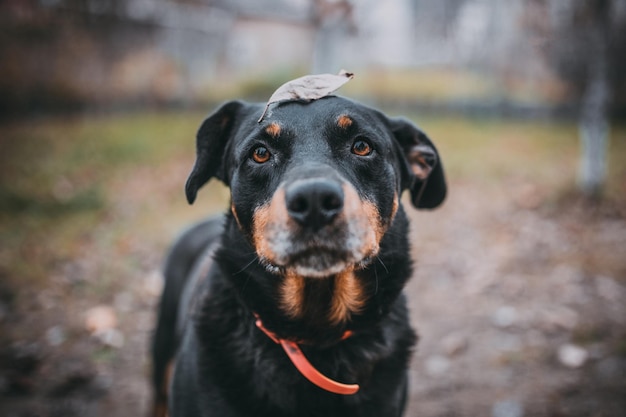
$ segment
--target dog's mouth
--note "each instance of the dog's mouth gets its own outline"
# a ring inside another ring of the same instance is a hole
[[[328,247],[312,247],[288,253],[283,256],[271,259],[265,257],[261,257],[261,261],[270,272],[283,275],[288,274],[311,278],[324,278],[332,276],[348,270],[355,270],[362,269],[370,264],[375,255],[374,253],[365,255],[355,254],[349,251]]]

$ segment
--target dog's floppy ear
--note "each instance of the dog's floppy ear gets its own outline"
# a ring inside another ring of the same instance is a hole
[[[195,201],[198,189],[200,188],[214,176],[225,183],[226,179],[226,174],[222,163],[224,152],[237,116],[244,104],[239,101],[231,101],[224,104],[212,114],[204,120],[197,133],[196,140],[196,146],[197,158],[192,171],[186,183],[185,191],[188,202],[191,204]]]
[[[409,188],[413,205],[417,208],[433,209],[440,205],[446,197],[447,188],[442,163],[436,148],[427,135],[410,122],[404,119],[392,119],[391,128],[403,156],[401,163],[403,166],[402,189]]]

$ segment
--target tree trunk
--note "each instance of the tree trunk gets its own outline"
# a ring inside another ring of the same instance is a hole
[[[579,123],[579,132],[582,150],[579,168],[579,188],[584,195],[593,199],[598,199],[601,195],[607,172],[607,154],[609,130],[608,111],[610,98],[607,61],[607,42],[603,32],[604,28],[600,27],[604,22],[599,22],[591,33],[594,53],[589,58],[589,79],[581,103]]]

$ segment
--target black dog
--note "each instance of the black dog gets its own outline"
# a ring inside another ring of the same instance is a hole
[[[157,414],[168,407],[170,416],[326,416],[401,416],[407,395],[407,366],[416,337],[409,324],[406,303],[402,290],[411,273],[407,219],[400,202],[401,193],[408,188],[415,208],[436,208],[445,198],[446,188],[441,161],[434,146],[424,133],[405,120],[391,119],[372,109],[340,97],[331,96],[310,102],[292,101],[280,104],[259,123],[263,105],[229,101],[204,121],[197,134],[197,160],[186,186],[187,198],[192,203],[199,188],[214,176],[231,188],[231,210],[224,218],[206,221],[185,233],[174,246],[166,265],[166,281],[153,348]]]

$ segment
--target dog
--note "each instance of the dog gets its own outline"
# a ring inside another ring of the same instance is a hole
[[[192,204],[200,188],[214,177],[230,188],[230,208],[225,215],[204,221],[185,232],[174,245],[165,263],[165,284],[152,346],[155,415],[240,417],[247,416],[401,416],[406,404],[408,380],[407,368],[417,337],[410,324],[403,287],[413,272],[409,253],[408,220],[400,198],[406,189],[416,209],[433,209],[444,201],[447,189],[441,158],[429,137],[408,120],[391,118],[370,107],[342,97],[331,95],[314,100],[292,100],[278,104],[263,118],[264,105],[238,101],[226,102],[203,122],[197,134],[197,159],[185,187],[188,200]]]

